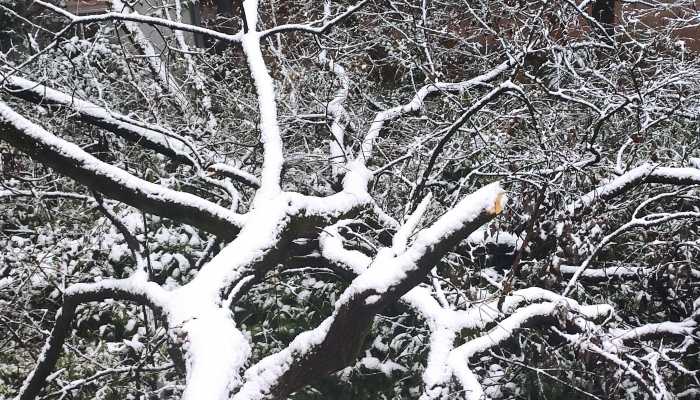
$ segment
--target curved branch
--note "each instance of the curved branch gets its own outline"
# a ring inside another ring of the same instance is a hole
[[[507,80],[482,97],[477,101],[446,129],[444,135],[439,141],[433,150],[427,165],[417,184],[411,200],[414,202],[417,198],[421,196],[424,187],[428,179],[439,156],[442,152],[445,146],[464,123],[491,101],[496,99],[505,93],[510,92],[522,93],[522,89],[508,80]]]
[[[482,398],[483,391],[476,377],[468,366],[469,359],[503,343],[510,338],[520,329],[535,325],[541,326],[543,320],[547,320],[549,325],[554,325],[561,321],[565,321],[568,317],[570,310],[581,314],[587,318],[591,319],[610,314],[610,307],[600,306],[579,306],[576,302],[563,298],[555,303],[551,301],[543,303],[529,305],[519,309],[515,313],[499,323],[487,333],[463,344],[453,350],[448,358],[448,365],[466,393],[465,398],[469,400],[478,400]]]
[[[189,193],[175,191],[136,177],[121,169],[101,161],[87,153],[75,145],[53,135],[15,112],[4,103],[0,102],[0,126],[4,131],[0,139],[27,153],[36,160],[104,195],[136,207],[147,212],[191,225],[224,238],[232,238],[238,233],[243,222],[243,216]]]
[[[438,82],[423,86],[416,94],[410,102],[377,113],[362,142],[360,153],[360,158],[367,160],[371,158],[374,146],[374,142],[379,135],[385,123],[407,114],[418,112],[423,106],[424,101],[428,96],[438,92],[459,92],[478,85],[482,85],[491,81],[510,68],[515,64],[515,60],[511,59],[500,64],[489,71],[483,74],[468,80],[461,82],[454,83]]]
[[[63,344],[72,330],[71,325],[75,315],[76,307],[80,304],[95,301],[100,301],[108,299],[127,300],[151,307],[156,312],[163,313],[166,307],[165,292],[157,285],[140,280],[141,275],[122,280],[108,280],[95,283],[85,283],[73,285],[64,292],[63,304],[61,309],[57,312],[53,328],[42,350],[35,367],[25,380],[16,399],[21,400],[34,400],[45,385],[47,377],[51,374],[61,354]]]
[[[314,27],[309,24],[290,24],[282,25],[263,31],[259,33],[260,38],[264,38],[271,35],[288,32],[297,31],[319,35],[323,34],[330,30],[333,27],[348,18],[354,13],[366,5],[370,0],[363,0],[353,6],[348,7],[346,11],[332,19],[329,20],[319,27]]]
[[[582,196],[581,198],[567,207],[568,211],[573,214],[581,214],[589,210],[596,201],[605,201],[621,195],[639,185],[645,183],[652,183],[678,185],[689,185],[700,184],[700,169],[689,167],[660,167],[650,163],[646,163],[628,171],[620,176],[615,178]]]
[[[215,163],[207,167],[207,172],[211,175],[218,175],[226,177],[240,183],[256,189],[260,188],[260,180],[254,175],[250,173],[229,165],[221,163]]]

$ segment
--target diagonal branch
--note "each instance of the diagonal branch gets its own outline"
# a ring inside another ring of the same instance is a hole
[[[646,163],[632,169],[587,193],[578,200],[567,207],[568,211],[573,214],[581,214],[589,210],[592,205],[598,201],[605,201],[621,195],[639,185],[645,183],[652,183],[678,185],[691,185],[700,184],[700,169],[689,167],[661,167],[650,163]]]
[[[447,251],[462,239],[495,216],[502,210],[505,199],[504,193],[498,184],[491,184],[468,196],[430,227],[419,232],[413,244],[402,254],[396,255],[389,248],[380,253],[369,268],[356,278],[336,303],[334,313],[315,329],[301,334],[285,349],[262,360],[246,372],[247,381],[233,399],[284,398],[290,393],[302,387],[311,381],[344,367],[352,362],[360,351],[367,333],[376,314],[398,299],[418,284]]]
[[[67,108],[75,112],[78,119],[109,131],[127,140],[166,156],[179,163],[189,165],[195,165],[198,161],[193,147],[185,139],[175,133],[158,126],[144,124],[121,114],[109,111],[95,104],[64,93],[41,84],[27,79],[15,76],[6,76],[4,82],[3,88],[7,93],[35,104]]]
[[[136,207],[147,212],[188,224],[227,239],[234,237],[242,225],[244,217],[211,202],[191,194],[172,190],[136,177],[121,169],[101,161],[71,143],[57,137],[17,113],[0,101],[0,128],[4,128],[0,139],[25,152],[38,161],[104,195]]]
[[[132,143],[137,144],[163,155],[178,163],[191,166],[200,169],[203,162],[194,145],[186,138],[181,135],[163,127],[138,121],[119,113],[108,110],[95,104],[27,79],[15,76],[7,76],[3,87],[7,93],[35,104],[60,107],[70,109],[79,120],[104,129]],[[237,182],[256,189],[259,187],[259,180],[252,174],[230,165],[222,163],[216,163],[207,167],[207,171],[212,175],[219,175],[227,177]]]

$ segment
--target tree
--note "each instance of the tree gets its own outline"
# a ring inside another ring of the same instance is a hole
[[[700,169],[699,149],[700,65],[689,30],[698,23],[693,1],[600,2],[482,1],[234,2],[224,27],[186,24],[182,15],[197,4],[111,1],[104,13],[77,15],[50,1],[3,1],[0,136],[2,153],[0,302],[4,347],[0,360],[0,396],[17,399],[175,397],[186,399],[359,398],[694,398],[700,395],[698,372]],[[192,35],[202,35],[211,48],[194,48]],[[601,4],[616,6],[619,18],[598,9]]]

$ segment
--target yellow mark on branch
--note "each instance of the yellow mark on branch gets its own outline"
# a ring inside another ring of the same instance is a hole
[[[504,192],[503,192],[496,194],[496,198],[492,207],[488,208],[487,211],[492,214],[498,214],[502,212],[504,208],[504,206],[507,200],[507,197]]]

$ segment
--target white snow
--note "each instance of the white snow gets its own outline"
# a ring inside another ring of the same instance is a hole
[[[264,158],[261,179],[261,187],[256,194],[256,199],[263,197],[271,198],[280,192],[280,176],[284,160],[282,143],[277,118],[277,106],[273,81],[267,70],[260,46],[260,39],[256,31],[257,19],[257,1],[245,0],[243,4],[248,22],[249,32],[243,35],[241,43],[247,58],[249,69],[256,88],[258,101],[261,138],[264,150]]]
[[[454,207],[437,220],[433,225],[420,231],[411,247],[398,257],[393,257],[392,252],[386,252],[378,256],[367,271],[356,278],[349,289],[344,292],[339,303],[343,303],[344,299],[353,297],[357,293],[371,291],[383,293],[391,286],[399,282],[406,276],[406,272],[416,268],[416,262],[437,243],[455,233],[484,213],[496,214],[503,208],[506,200],[505,194],[498,183],[492,183],[467,196]]]
[[[368,369],[372,370],[376,370],[381,372],[388,377],[391,377],[395,371],[406,371],[406,367],[403,366],[393,361],[389,360],[382,361],[379,359],[370,355],[366,355],[357,363]]]
[[[4,103],[0,101],[0,117],[12,124],[25,135],[35,142],[43,145],[72,160],[83,168],[100,177],[104,177],[119,184],[125,188],[142,194],[150,198],[166,200],[173,203],[200,209],[223,220],[227,220],[235,226],[242,226],[244,217],[213,203],[191,194],[172,190],[136,177],[119,168],[104,162],[83,151],[80,147],[57,137],[15,112]]]
[[[474,86],[490,81],[508,69],[513,64],[510,60],[497,66],[491,70],[481,75],[463,82],[453,83],[436,82],[422,87],[410,101],[403,105],[396,106],[387,110],[377,113],[373,121],[362,142],[360,158],[368,161],[372,156],[375,141],[378,137],[385,123],[406,114],[417,112],[422,109],[425,98],[431,94],[441,92],[462,92]]]
[[[188,149],[193,146],[186,146],[186,140],[173,132],[165,130],[161,127],[157,127],[144,123],[136,121],[126,116],[108,110],[93,103],[78,98],[26,79],[13,75],[6,78],[9,85],[37,94],[50,103],[56,103],[70,107],[77,112],[95,119],[104,121],[130,131],[150,141],[172,150],[176,153],[186,158],[191,157]]]

